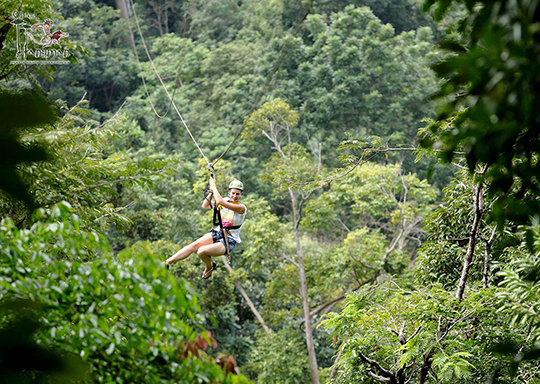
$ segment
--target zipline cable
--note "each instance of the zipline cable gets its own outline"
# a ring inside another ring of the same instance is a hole
[[[138,32],[146,54],[153,69],[162,86],[166,93],[176,112],[180,118],[185,128],[189,134],[197,148],[206,162],[208,166],[212,165],[204,154],[185,121],[178,109],[174,101],[166,87],[160,75],[155,66],[145,41],[140,25],[133,0],[130,0]]]
[[[127,23],[129,30],[131,36],[130,41],[133,48],[139,71],[140,76],[144,87],[147,98],[154,113],[159,119],[165,118],[168,114],[173,103],[170,100],[168,106],[163,116],[158,113],[155,105],[152,101],[149,90],[147,86],[145,78],[143,72],[141,63],[136,49],[133,31],[131,27],[131,23],[129,17]],[[173,100],[176,93],[179,78],[180,70],[180,66],[178,66],[177,73],[175,77],[174,87],[172,96]]]
[[[279,54],[278,58],[272,67],[261,89],[257,95],[255,100],[250,110],[232,141],[216,160],[211,164],[215,165],[229,150],[239,137],[245,127],[247,120],[255,110],[267,88],[272,80],[275,73],[282,63],[285,58],[288,49],[289,41],[286,37],[286,39]],[[302,8],[303,10],[289,31],[291,37],[295,37],[301,25],[309,13],[310,10],[307,6]]]
[[[197,142],[179,111],[173,99],[168,91],[155,66],[146,44],[140,25],[135,7],[134,1],[130,0],[131,6],[137,27],[138,33],[141,39],[145,52],[154,71],[166,93],[171,103],[197,148],[206,162],[209,168],[213,167],[225,155],[240,136],[245,127],[247,119],[253,112],[258,105],[262,97],[272,80],[275,73],[282,63],[285,58],[288,48],[289,40],[285,41],[282,47],[278,58],[272,67],[261,89],[257,95],[255,100],[246,118],[231,142],[227,147],[214,162],[210,163]],[[290,36],[294,37],[298,31],[300,26],[303,22],[309,13],[309,7],[304,7],[302,12],[289,31]],[[141,70],[141,77],[147,91],[146,85]],[[138,58],[133,40],[133,45],[137,61]],[[159,115],[153,106],[152,107],[157,116]],[[128,26],[132,32],[129,21]],[[146,95],[150,98],[148,91]]]

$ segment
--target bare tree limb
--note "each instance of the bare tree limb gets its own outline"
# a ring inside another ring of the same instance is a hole
[[[469,234],[469,242],[466,253],[461,276],[455,295],[458,300],[462,300],[464,293],[469,269],[474,255],[475,247],[477,242],[480,225],[483,212],[482,208],[483,202],[483,181],[478,182],[478,184],[475,184],[475,180],[476,176],[485,171],[488,166],[484,166],[480,173],[476,174],[472,181],[473,185],[473,201],[474,213],[473,222]]]
[[[451,164],[456,167],[462,170],[468,170],[468,168],[457,163],[453,162]]]
[[[271,331],[264,321],[261,315],[243,288],[238,280],[235,280],[235,285],[242,295],[246,301],[249,307],[256,317],[260,323],[266,333],[270,335]],[[234,271],[227,260],[226,256],[222,256],[222,260],[226,268],[231,275]]]
[[[406,339],[406,343],[413,339],[420,331],[422,328],[420,325],[410,337]]]
[[[313,316],[317,314],[323,310],[328,306],[338,302],[342,300],[346,297],[347,293],[356,291],[361,288],[361,287],[374,281],[378,277],[379,273],[375,273],[371,278],[363,282],[351,290],[346,290],[343,294],[336,298],[322,304],[321,304],[310,312],[310,316]]]
[[[390,378],[388,378],[377,375],[374,373],[370,371],[368,371],[367,374],[375,380],[381,382],[386,383],[390,383],[392,382]]]
[[[328,379],[332,380],[337,375],[338,369],[338,364],[344,352],[344,348],[342,347],[341,347],[336,358],[334,362],[330,376],[330,378]],[[342,341],[342,345],[343,347],[343,343]]]
[[[362,361],[368,364],[373,368],[377,369],[384,377],[379,376],[373,373],[369,375],[378,381],[394,384],[398,384],[395,375],[389,370],[384,368],[376,361],[367,357],[361,352],[357,350],[358,355]],[[369,374],[369,370],[368,373]]]
[[[292,259],[288,256],[284,254],[279,255],[289,262],[297,268],[299,267],[297,263]]]
[[[338,220],[339,222],[343,227],[347,233],[350,233],[351,231],[347,226],[341,219],[341,218],[338,217]]]

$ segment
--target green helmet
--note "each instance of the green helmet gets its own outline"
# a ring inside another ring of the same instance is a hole
[[[227,189],[237,189],[243,191],[244,187],[242,182],[238,180],[234,180],[229,184],[229,188]]]

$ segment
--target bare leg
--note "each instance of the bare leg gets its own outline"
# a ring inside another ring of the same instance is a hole
[[[186,258],[204,246],[209,246],[213,245],[213,240],[211,234],[206,234],[183,248],[177,252],[172,256],[166,260],[165,264],[172,264],[178,261]],[[218,244],[222,245],[221,243]]]
[[[211,256],[221,256],[226,252],[225,247],[221,242],[217,243],[203,246],[199,248],[197,253],[199,257],[205,263],[206,267],[203,273],[206,274],[211,270]]]

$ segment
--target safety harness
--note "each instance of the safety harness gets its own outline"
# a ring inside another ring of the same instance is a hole
[[[212,194],[212,192],[209,193],[205,190],[205,197],[210,205],[213,209],[213,227],[219,226],[220,230],[218,236],[215,236],[213,228],[212,231],[212,236],[215,243],[221,238],[223,238],[225,243],[226,253],[229,262],[230,264],[231,260],[229,248],[228,235],[230,236],[229,230],[234,229],[239,229],[242,225],[224,227],[222,221],[221,215],[219,211],[222,207],[216,203],[212,206],[211,197],[209,201],[207,195]],[[215,179],[214,171],[211,163],[208,167],[208,169],[213,179]]]
[[[213,232],[213,237],[216,242],[221,238],[223,238],[225,243],[226,250],[226,254],[229,261],[231,260],[229,247],[228,236],[232,235],[230,234],[229,230],[234,229],[239,229],[242,225],[224,227],[222,221],[221,215],[219,211],[222,207],[215,203],[213,209],[214,210],[213,215],[213,223],[214,227],[218,225],[220,229],[217,237],[215,237]]]

